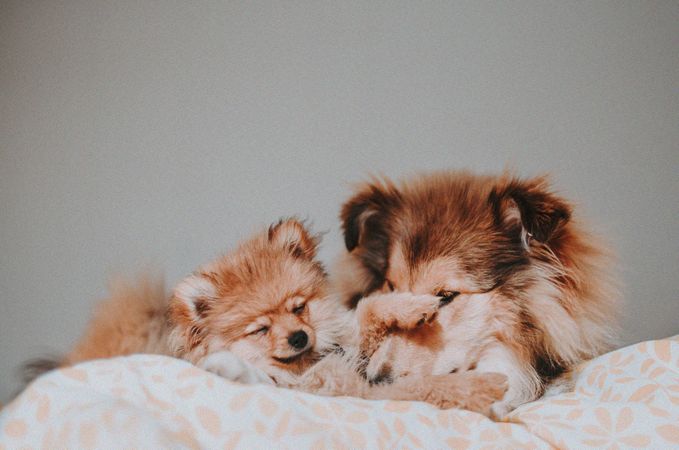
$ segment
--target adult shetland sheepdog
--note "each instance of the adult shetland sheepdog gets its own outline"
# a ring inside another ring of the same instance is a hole
[[[447,171],[418,176],[399,184],[379,179],[360,185],[354,195],[342,207],[341,215],[347,252],[337,273],[343,299],[351,307],[373,293],[396,292],[437,295],[451,304],[440,311],[436,325],[429,330],[430,336],[418,344],[408,337],[392,336],[369,356],[368,376],[373,380],[392,379],[419,372],[439,374],[468,371],[499,372],[509,376],[509,389],[503,401],[494,404],[494,414],[501,417],[520,404],[533,400],[542,394],[547,382],[582,361],[608,350],[614,342],[618,296],[610,273],[610,260],[603,244],[579,223],[570,203],[552,192],[545,178],[520,179],[508,175],[482,176],[465,172]],[[412,364],[411,355],[418,355],[420,363]]]

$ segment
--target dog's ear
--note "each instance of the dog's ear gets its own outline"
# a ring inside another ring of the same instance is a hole
[[[216,298],[217,292],[215,285],[206,277],[199,274],[194,274],[187,277],[176,286],[168,306],[167,317],[172,328],[171,345],[174,351],[179,352],[189,351],[201,344],[206,336],[207,328],[205,321]]]
[[[551,192],[546,176],[526,180],[512,179],[493,189],[489,197],[489,201],[493,209],[497,224],[512,230],[520,231],[524,247],[529,248],[529,238],[547,244],[554,235],[570,218],[571,208],[567,202]]]
[[[268,232],[268,240],[270,244],[290,252],[293,256],[311,260],[315,257],[319,241],[318,237],[309,232],[303,223],[295,219],[281,219],[279,222],[270,226]]]
[[[361,185],[356,192],[342,207],[340,217],[344,234],[345,245],[348,251],[356,254],[367,268],[376,276],[382,277],[387,269],[389,245],[389,218],[400,199],[399,193],[393,184],[387,180],[383,182],[375,181]]]

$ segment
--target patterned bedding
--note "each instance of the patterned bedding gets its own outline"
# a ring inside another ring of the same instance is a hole
[[[504,422],[496,423],[478,414],[459,410],[440,411],[426,404],[417,402],[371,401],[352,398],[326,398],[262,385],[246,386],[230,382],[178,360],[160,356],[142,355],[89,362],[42,376],[0,413],[0,450],[19,448],[244,448],[456,448],[679,448],[679,335],[669,339],[644,342],[609,353],[584,364],[578,372],[575,391],[528,403],[515,410]]]

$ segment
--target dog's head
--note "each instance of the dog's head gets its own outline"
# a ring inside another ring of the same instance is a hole
[[[486,292],[500,286],[529,263],[529,257],[536,248],[546,245],[556,248],[571,214],[571,208],[565,201],[548,191],[544,178],[525,181],[503,177],[492,178],[453,172],[420,177],[399,187],[389,181],[377,181],[361,186],[356,194],[343,206],[341,215],[346,247],[354,259],[358,261],[363,271],[363,295],[378,290],[400,290],[420,293],[457,295]]]
[[[439,364],[438,372],[473,367],[485,343],[491,340],[502,341],[515,348],[520,357],[536,367],[544,363],[551,371],[598,350],[608,334],[607,315],[609,302],[592,284],[597,273],[601,271],[598,248],[571,222],[572,206],[551,191],[545,178],[520,179],[509,176],[478,176],[463,172],[442,172],[418,177],[398,185],[387,180],[376,180],[362,185],[342,207],[341,216],[347,253],[344,259],[345,273],[338,285],[347,304],[352,307],[364,296],[377,292],[396,291],[438,295],[451,305],[439,317],[445,334],[447,354]]]
[[[232,252],[203,267],[180,283],[174,291],[169,310],[170,319],[174,327],[172,339],[177,352],[192,360],[221,349],[226,349],[264,369],[275,367],[294,372],[302,370],[336,341],[333,327],[329,326],[337,312],[330,307],[333,302],[324,301],[327,295],[326,276],[322,264],[315,259],[318,240],[297,220],[284,220],[244,242]]]

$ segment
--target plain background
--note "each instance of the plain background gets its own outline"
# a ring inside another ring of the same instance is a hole
[[[0,399],[7,399],[16,386],[15,369],[28,358],[67,350],[82,330],[96,300],[105,294],[106,280],[113,274],[131,275],[148,266],[164,271],[168,286],[257,228],[285,215],[296,214],[312,219],[317,230],[326,231],[321,257],[329,263],[342,247],[336,214],[351,185],[371,172],[397,177],[424,170],[447,168],[498,171],[507,166],[524,175],[551,172],[558,190],[580,204],[579,213],[598,225],[619,252],[625,304],[624,343],[679,333],[679,1],[554,2],[311,2],[27,1],[1,2],[0,18]]]

